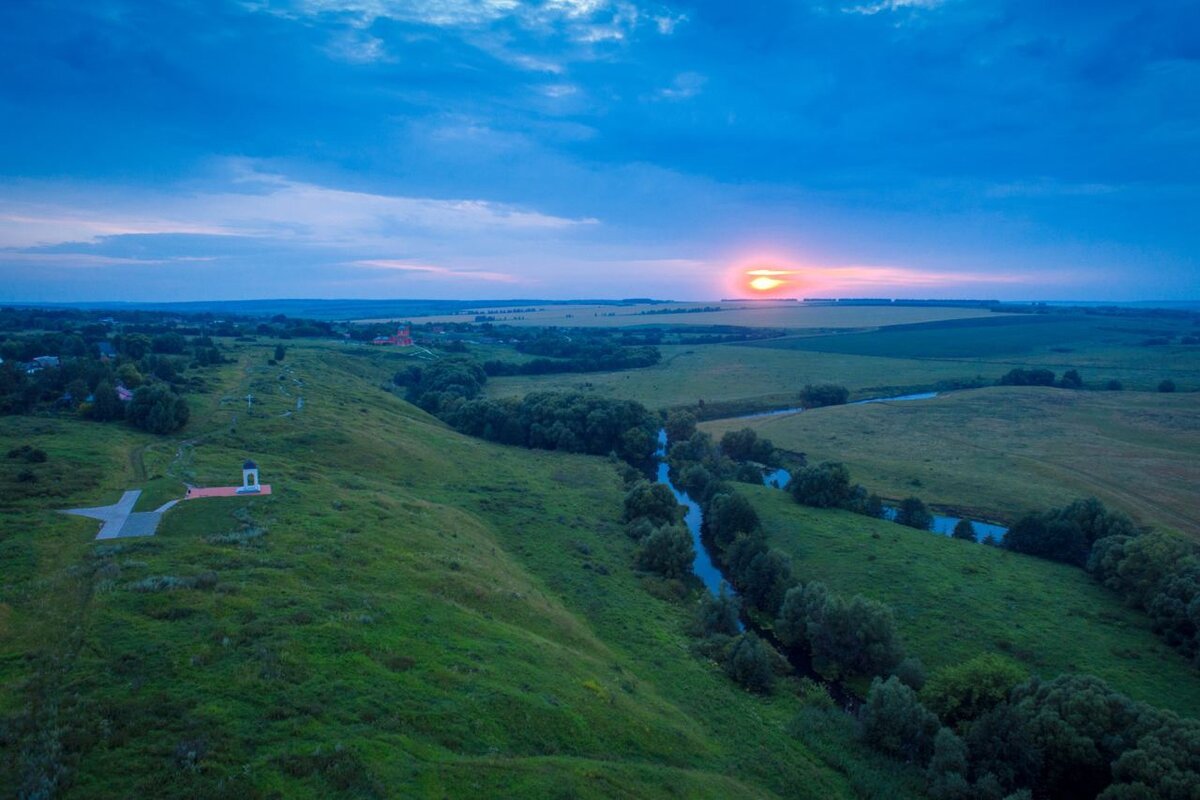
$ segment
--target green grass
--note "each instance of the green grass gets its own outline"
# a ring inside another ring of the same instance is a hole
[[[157,439],[121,427],[60,419],[0,418],[4,449],[29,441],[50,453],[37,494],[12,495],[6,472],[0,544],[0,715],[7,741],[0,782],[14,788],[38,764],[64,767],[67,797],[285,796],[800,797],[917,796],[920,775],[871,754],[854,741],[845,719],[792,725],[803,709],[787,687],[766,700],[745,693],[692,651],[686,629],[694,597],[631,572],[631,545],[619,522],[622,487],[613,466],[601,459],[504,448],[464,437],[381,389],[399,361],[394,354],[291,342],[283,365],[265,364],[275,342],[236,346],[237,362],[223,367],[211,394],[192,397],[193,419],[175,438]],[[113,502],[123,489],[148,485],[164,497],[172,480],[219,486],[238,481],[243,458],[257,460],[272,496],[186,501],[169,513],[153,539],[97,543],[95,521],[56,514],[54,508]],[[137,591],[163,575],[173,591]]]
[[[703,428],[719,438],[726,430],[750,426],[782,448],[806,454],[810,462],[840,461],[848,465],[854,480],[887,497],[898,499],[912,494],[941,507],[962,511],[975,518],[1012,522],[1023,512],[1063,505],[1078,497],[1094,496],[1130,514],[1136,521],[1200,537],[1200,522],[1194,514],[1196,486],[1200,485],[1200,408],[1195,395],[1130,392],[1085,392],[1033,387],[996,387],[953,393],[929,400],[823,408],[776,418],[705,423]]]
[[[1123,605],[1117,596],[1095,583],[1083,570],[981,545],[972,544],[841,511],[812,509],[795,504],[784,491],[748,486],[744,490],[763,519],[769,542],[792,556],[795,575],[804,582],[819,580],[841,594],[859,593],[892,605],[908,652],[919,657],[931,672],[986,652],[1001,653],[1024,664],[1033,673],[1048,677],[1067,672],[1093,673],[1131,697],[1193,717],[1200,713],[1200,685],[1194,667],[1154,635],[1144,614]]]

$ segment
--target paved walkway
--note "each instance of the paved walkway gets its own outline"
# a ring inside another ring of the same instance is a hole
[[[103,523],[96,539],[106,539],[153,536],[164,513],[180,501],[173,499],[152,512],[132,512],[142,490],[131,490],[125,492],[117,503],[107,506],[63,510],[62,513],[70,514],[99,520]]]
[[[237,496],[252,497],[258,495],[271,495],[271,486],[267,484],[260,484],[260,492],[245,492],[239,491],[242,487],[238,486],[201,488],[189,486],[184,499],[194,499],[208,497],[230,497]]]

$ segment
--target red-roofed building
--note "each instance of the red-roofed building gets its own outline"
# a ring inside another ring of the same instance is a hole
[[[372,340],[372,345],[411,346],[413,343],[409,326],[398,328],[396,333],[391,336],[381,336],[377,337]]]

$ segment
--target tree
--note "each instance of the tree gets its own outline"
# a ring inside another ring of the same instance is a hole
[[[1119,391],[1123,390],[1123,385],[1121,381],[1114,379],[1110,379],[1105,385],[1105,389],[1109,391]]]
[[[939,729],[934,739],[933,754],[926,772],[930,796],[936,800],[972,800],[974,794],[966,777],[969,773],[968,751],[965,742],[947,727]]]
[[[907,686],[915,691],[920,692],[927,682],[926,670],[920,659],[914,656],[910,656],[903,659],[893,670],[893,674]]]
[[[939,670],[920,693],[923,703],[947,725],[954,726],[974,721],[1004,701],[1011,689],[1027,677],[1026,671],[1016,664],[996,654],[986,653],[961,663],[947,666]]]
[[[881,751],[919,765],[926,764],[933,752],[934,740],[939,728],[937,717],[922,706],[915,692],[893,676],[885,681],[877,677],[872,681],[866,701],[859,712],[864,739],[872,746]]]
[[[284,360],[286,355],[286,350],[284,346],[280,344],[277,344],[274,350],[274,360],[278,362]]]
[[[1015,368],[1004,375],[996,382],[1000,385],[1025,386],[1053,386],[1055,382],[1055,375],[1052,371],[1040,368],[1027,370],[1020,368]]]
[[[664,425],[669,442],[674,443],[686,441],[696,433],[697,417],[688,410],[672,410],[667,413]]]
[[[1078,371],[1074,369],[1070,369],[1065,372],[1059,381],[1059,387],[1067,389],[1082,389],[1084,384]]]
[[[1070,519],[1059,519],[1056,515],[1031,513],[1022,517],[1012,526],[1004,537],[1003,544],[1006,549],[1052,560],[1081,565],[1086,563],[1087,541],[1080,526]]]
[[[774,681],[774,677],[768,648],[754,632],[749,631],[740,635],[733,642],[725,665],[726,673],[736,682],[753,692],[764,694],[770,693]]]
[[[714,494],[708,505],[704,518],[705,526],[718,546],[723,548],[733,542],[738,533],[752,533],[760,529],[761,523],[756,511],[746,498],[736,492]]]
[[[723,581],[716,596],[706,591],[696,611],[695,629],[700,636],[707,637],[715,635],[736,636],[739,632],[740,602],[729,593]]]
[[[900,502],[894,521],[900,524],[920,530],[931,530],[933,523],[933,516],[920,498],[908,497]]]
[[[674,524],[668,524],[658,528],[644,539],[635,557],[635,564],[638,569],[654,572],[667,578],[682,579],[692,574],[692,565],[696,558],[691,535],[685,526]]]
[[[119,399],[112,384],[107,381],[103,381],[97,385],[93,395],[93,402],[89,414],[92,419],[99,421],[106,421],[120,419],[124,416],[125,409],[123,404]]]
[[[976,532],[973,524],[969,519],[963,518],[956,523],[951,536],[956,539],[974,542],[978,541]]]
[[[1159,383],[1157,389],[1161,393],[1170,393],[1175,392],[1176,388],[1175,382],[1169,379],[1165,379]]]
[[[768,440],[759,438],[757,434],[752,428],[747,427],[739,430],[726,432],[720,442],[720,448],[723,454],[736,461],[753,461],[763,463],[770,463],[774,458],[774,445]]]
[[[135,392],[126,409],[126,418],[135,426],[156,434],[169,433],[183,426],[188,420],[190,413],[187,403],[162,383],[141,387]]]
[[[805,597],[805,587],[798,584],[788,589],[781,605],[779,614],[774,624],[775,633],[784,644],[789,647],[798,647],[807,641],[807,621],[809,613]],[[808,585],[818,587],[820,592],[826,588],[820,583],[813,583]]]
[[[800,394],[801,405],[805,408],[813,408],[844,404],[848,401],[849,391],[843,386],[832,384],[813,385],[809,384],[804,387]]]
[[[778,612],[786,593],[794,583],[790,561],[785,554],[777,550],[764,550],[754,555],[738,575],[738,586],[743,595],[751,605],[773,616]]]
[[[637,482],[626,495],[624,501],[624,518],[627,522],[643,517],[649,520],[656,526],[676,523],[682,519],[685,512],[684,507],[680,506],[671,490],[665,485],[651,482],[644,479]]]
[[[843,507],[848,504],[852,497],[852,492],[849,472],[843,464],[832,462],[825,462],[816,466],[803,468],[795,473],[789,485],[789,489],[794,499],[801,504],[820,508]]]
[[[878,675],[889,671],[903,659],[903,653],[891,608],[856,594],[848,603],[837,595],[825,594],[821,603],[824,586],[816,590],[811,583],[805,590],[812,589],[812,596],[806,599],[805,631],[812,653],[814,669],[833,678],[842,675]]]

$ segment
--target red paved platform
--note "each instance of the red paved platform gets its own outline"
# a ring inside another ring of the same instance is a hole
[[[194,499],[208,497],[222,497],[245,496],[267,495],[271,494],[271,484],[260,484],[260,492],[239,492],[239,486],[199,488],[195,487],[189,487],[184,499]]]

